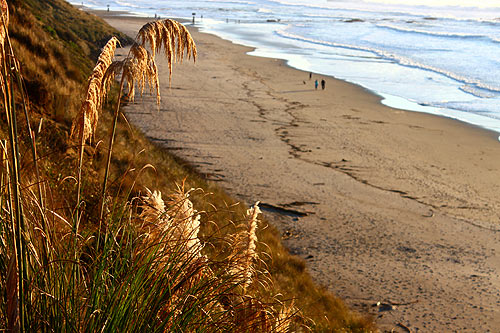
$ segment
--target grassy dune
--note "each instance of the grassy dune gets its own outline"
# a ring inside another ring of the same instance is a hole
[[[195,172],[189,165],[154,145],[115,111],[121,92],[116,84],[112,87],[100,113],[97,126],[82,150],[78,140],[70,137],[72,123],[81,110],[81,102],[87,98],[87,78],[91,75],[102,48],[113,34],[124,44],[132,42],[97,18],[75,9],[62,0],[13,0],[9,2],[10,16],[9,33],[14,56],[4,55],[2,67],[3,100],[0,120],[1,146],[0,241],[1,294],[0,327],[18,330],[84,330],[135,331],[139,330],[200,331],[375,331],[371,320],[351,311],[337,298],[313,283],[302,260],[289,254],[281,244],[279,233],[259,216],[257,207],[249,210]],[[112,153],[108,154],[107,142],[112,134],[114,119],[118,119]],[[78,164],[81,158],[82,164],[80,181]],[[102,194],[103,178],[108,187]],[[109,174],[105,175],[109,158]]]

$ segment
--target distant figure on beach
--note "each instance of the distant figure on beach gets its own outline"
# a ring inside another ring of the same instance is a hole
[[[323,80],[322,78],[321,83],[322,90],[326,89],[325,88],[326,83],[324,79]]]
[[[309,75],[309,80],[313,79],[312,78],[312,72],[310,72]]]
[[[315,88],[317,91],[318,85],[318,80],[315,80]]]

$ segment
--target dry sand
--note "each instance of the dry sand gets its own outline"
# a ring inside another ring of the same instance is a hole
[[[244,55],[249,49],[192,29],[200,53],[196,65],[188,62],[175,66],[172,86],[169,90],[167,67],[159,58],[162,84],[162,102],[158,111],[151,97],[136,98],[137,103],[126,108],[127,117],[145,132],[149,138],[190,162],[201,172],[244,202],[262,201],[268,217],[283,233],[284,242],[291,252],[305,259],[314,278],[359,311],[373,313],[382,330],[406,331],[399,323],[416,332],[500,332],[500,158],[500,145],[496,134],[446,118],[389,108],[379,104],[379,98],[359,87],[333,78],[314,75],[310,82],[309,74],[287,67],[282,61]],[[142,22],[138,19],[106,17],[110,24],[134,36]],[[326,79],[326,91],[314,91],[314,79]],[[379,302],[392,304],[394,308],[371,306]]]

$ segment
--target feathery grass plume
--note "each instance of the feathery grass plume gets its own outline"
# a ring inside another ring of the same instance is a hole
[[[142,46],[134,42],[130,50],[130,56],[123,60],[113,62],[108,69],[104,77],[103,84],[106,88],[108,90],[116,75],[123,75],[127,81],[128,89],[127,98],[131,101],[133,101],[135,96],[135,84],[139,87],[142,96],[147,82],[152,91],[154,87],[157,98],[158,105],[160,101],[160,96],[158,70],[153,55]]]
[[[190,200],[189,195],[195,189],[185,192],[183,186],[178,186],[177,192],[173,194],[169,197],[169,207],[168,212],[173,217],[172,226],[175,230],[175,237],[182,242],[184,242],[186,249],[190,255],[190,257],[197,258],[201,258],[201,251],[203,247],[198,237],[200,226],[200,214],[193,208],[193,204]]]
[[[153,55],[142,46],[136,43],[131,47],[130,51],[136,63],[132,69],[133,77],[137,82],[138,86],[141,90],[141,94],[143,93],[146,83],[147,82],[151,88],[154,87],[158,99],[160,95],[158,71],[156,63]],[[135,82],[131,82],[132,85]],[[157,102],[159,103],[159,99]]]
[[[195,62],[197,54],[196,47],[190,33],[187,28],[175,20],[167,19],[162,22],[169,32],[174,30],[175,34],[170,36],[172,41],[173,41],[176,36],[177,40],[177,46],[175,51],[176,61],[183,62],[184,53],[184,49],[186,49],[186,54],[189,60],[192,55]]]
[[[163,233],[170,227],[170,218],[165,210],[165,204],[161,197],[161,192],[157,191],[152,192],[146,187],[146,195],[142,197],[142,204],[139,206],[142,208],[142,212],[140,213],[139,218],[142,222],[142,225],[140,229],[141,233],[147,236],[147,243],[158,241]]]
[[[194,61],[196,60],[197,50],[193,39],[187,28],[175,20],[167,19],[166,20],[150,22],[144,25],[138,32],[136,39],[143,47],[148,43],[152,51],[153,57],[163,48],[169,64],[169,80],[171,81],[174,62],[183,60],[185,49],[188,59],[192,56]]]
[[[104,84],[107,90],[116,75],[121,75],[126,79],[128,88],[127,98],[133,101],[135,96],[135,83],[143,94],[147,82],[152,91],[154,87],[158,105],[161,98],[159,84],[158,70],[155,60],[155,56],[163,47],[169,68],[169,82],[171,82],[174,62],[183,60],[185,51],[188,58],[196,59],[197,52],[195,43],[186,27],[174,20],[167,19],[162,21],[157,21],[146,23],[139,31],[136,38],[136,42],[132,45],[129,55],[123,60],[113,62],[105,75]],[[149,44],[151,53],[145,48]]]
[[[257,202],[253,207],[247,210],[245,229],[233,236],[232,243],[232,252],[228,259],[235,264],[230,269],[230,274],[234,275],[237,278],[236,283],[241,285],[244,290],[252,283],[252,279],[255,272],[255,269],[253,264],[258,257],[256,250],[256,246],[257,238],[256,233],[258,222],[258,214],[262,213],[258,206],[259,202]]]
[[[208,282],[215,278],[212,271],[207,266],[207,258],[201,255],[202,246],[198,238],[198,234],[200,225],[199,216],[193,208],[192,202],[188,198],[189,192],[185,193],[182,187],[178,187],[178,191],[168,197],[166,206],[159,191],[152,191],[146,188],[146,195],[142,197],[141,211],[139,218],[143,224],[138,231],[146,236],[145,245],[149,250],[155,248],[158,252],[158,272],[167,272],[174,287],[171,290],[168,299],[158,316],[166,325],[167,331],[175,328],[185,315],[184,304],[192,302],[202,295],[208,298],[204,300],[200,300],[208,309],[220,307],[219,312],[224,311],[217,300],[217,294]]]
[[[83,137],[82,143],[92,137],[95,132],[97,125],[99,116],[99,112],[107,92],[103,83],[104,76],[109,67],[112,63],[116,47],[119,42],[116,37],[112,37],[105,45],[101,53],[90,77],[89,77],[86,97],[81,106],[80,111],[73,122],[71,130],[71,136],[74,137],[76,135]]]
[[[178,191],[169,197],[167,209],[159,191],[152,192],[146,188],[146,196],[143,197],[142,211],[139,217],[143,222],[143,226],[141,228],[148,238],[148,243],[165,241],[165,247],[178,250],[180,248],[185,256],[190,260],[202,258],[201,251],[203,247],[198,237],[198,233],[200,228],[200,215],[193,209],[193,205],[189,198],[189,192],[184,192],[183,188],[179,187]]]
[[[150,56],[137,46],[132,48],[124,63],[115,67],[125,69],[125,65],[131,69],[122,72],[119,95],[113,119],[113,123],[108,147],[107,158],[102,189],[102,197],[106,196],[107,184],[113,149],[114,140],[120,107],[120,100],[125,79],[129,80],[129,97],[133,97],[134,83],[130,81],[130,77],[134,79],[138,78],[140,82],[144,82],[147,77],[150,84],[153,83],[156,87],[157,101],[158,105],[160,101],[160,94],[157,68],[154,60],[155,52],[161,48],[162,43],[167,45],[167,56],[170,68],[170,79],[171,77],[171,68],[173,57],[171,35],[184,30],[180,29],[175,31],[169,30],[162,21],[148,23],[141,28],[137,36],[136,41],[142,40],[142,45],[143,49],[146,43],[150,44],[152,51],[152,56]],[[189,33],[178,34],[190,52],[195,57],[196,53],[193,41]],[[104,201],[101,199],[100,220],[102,221],[104,210]],[[135,71],[140,70],[139,65],[141,65],[148,70],[139,74]],[[178,27],[181,23],[173,23]],[[99,226],[99,234],[101,228]],[[84,124],[82,121],[82,128]]]

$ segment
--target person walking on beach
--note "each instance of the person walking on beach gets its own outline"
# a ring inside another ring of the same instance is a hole
[[[315,88],[317,91],[318,85],[318,80],[315,80]]]
[[[321,83],[322,90],[326,89],[325,88],[326,83],[324,79],[323,80],[322,78]]]

